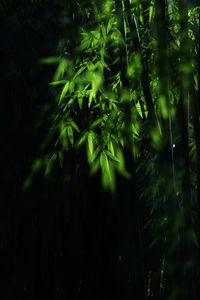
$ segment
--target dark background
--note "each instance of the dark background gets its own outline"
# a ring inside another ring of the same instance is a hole
[[[102,192],[99,175],[92,178],[88,176],[88,168],[84,151],[76,153],[69,151],[65,158],[65,162],[62,170],[56,165],[53,174],[45,181],[42,171],[38,173],[31,187],[26,191],[22,191],[22,185],[29,171],[33,161],[40,152],[40,146],[48,131],[49,123],[43,121],[41,126],[37,126],[38,119],[47,118],[43,112],[45,108],[49,109],[50,103],[54,101],[54,95],[48,84],[51,80],[55,70],[55,66],[42,65],[38,63],[40,58],[58,55],[64,55],[58,46],[59,41],[63,36],[75,40],[75,27],[72,20],[72,14],[67,4],[61,1],[3,1],[0,5],[0,56],[1,116],[1,147],[0,168],[1,172],[2,192],[0,211],[0,232],[1,236],[0,247],[3,259],[3,289],[1,293],[5,295],[2,299],[118,299],[132,299],[138,294],[140,299],[144,299],[144,285],[143,270],[145,246],[142,241],[140,227],[143,221],[139,220],[145,214],[136,202],[138,186],[121,179],[117,181],[118,196],[115,200],[108,194]],[[146,237],[145,244],[149,242]]]

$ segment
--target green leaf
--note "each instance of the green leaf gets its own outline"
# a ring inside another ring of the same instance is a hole
[[[92,165],[91,169],[90,170],[90,175],[92,175],[96,174],[97,170],[98,171],[100,167],[100,161],[98,158]]]
[[[104,67],[110,71],[110,68],[109,67],[103,59],[102,58],[101,62]]]
[[[25,191],[30,187],[33,181],[32,175],[31,177],[26,178],[25,181],[24,181],[22,186],[22,190]]]
[[[67,150],[68,146],[67,135],[66,137],[67,133],[67,128],[62,120],[61,124],[60,133],[60,138],[62,145],[64,148],[65,149]]]
[[[77,72],[73,78],[74,81],[86,68],[86,66],[84,66],[80,68]]]
[[[71,126],[68,126],[67,129],[69,140],[71,144],[72,146],[74,142],[73,134],[73,130]]]
[[[124,148],[124,143],[125,145],[124,140],[121,136],[120,141],[120,142],[123,148]]]
[[[75,82],[72,80],[69,85],[69,92],[72,93],[74,92],[75,86]]]
[[[115,167],[119,174],[120,174],[124,177],[128,179],[131,179],[131,175],[125,168],[125,164],[123,152],[119,147],[117,150],[117,151],[116,155],[119,161],[118,165],[117,163]]]
[[[98,155],[101,149],[99,148],[101,147],[97,147],[91,156],[91,162],[94,162]]]
[[[108,23],[107,28],[107,33],[109,33],[112,27],[113,22],[114,22],[113,18],[111,18]]]
[[[60,80],[58,81],[54,81],[49,83],[49,84],[54,86],[59,85],[65,84],[67,81],[68,80]]]
[[[105,155],[105,151],[102,151],[100,155],[100,164],[102,172],[102,184],[104,189],[110,189],[111,192],[114,192],[115,190],[115,176],[114,172],[112,168],[112,165],[110,165],[106,154]]]
[[[59,63],[60,61],[60,57],[50,57],[46,58],[43,58],[38,61],[43,64],[44,64]]]
[[[143,117],[141,106],[139,100],[136,105],[136,110],[137,108],[138,113],[142,119]]]
[[[104,151],[102,153],[101,151],[100,158],[100,162],[101,168],[103,172],[107,172],[109,169],[109,164],[107,156]]]
[[[115,155],[114,150],[113,144],[111,140],[109,142],[109,149],[112,154]]]
[[[83,97],[79,97],[78,100],[79,108],[82,109],[83,103]]]
[[[121,161],[110,152],[106,150],[104,150],[107,155],[113,160],[117,162],[119,162]]]
[[[90,129],[94,129],[96,127],[100,124],[102,123],[103,119],[103,117],[100,118],[96,120],[90,125]]]
[[[149,11],[149,23],[151,23],[153,15],[154,7],[153,8],[153,3],[151,3]]]
[[[49,161],[48,161],[45,172],[45,176],[47,176],[50,172],[57,157],[57,153],[54,153]]]
[[[42,164],[42,160],[38,158],[38,159],[35,160],[32,166],[32,172],[35,173],[36,172],[41,168]]]
[[[90,108],[93,98],[95,98],[96,92],[95,94],[95,90],[91,90],[90,93],[89,97],[88,106]]]
[[[70,124],[77,132],[81,132],[80,131],[78,127],[74,121],[72,120],[71,119]]]
[[[88,135],[88,144],[90,155],[94,154],[93,153],[93,147],[94,149],[93,145],[94,147],[93,142],[93,136],[90,132]]]
[[[69,81],[67,81],[63,89],[59,100],[59,105],[60,103],[64,98],[68,90],[69,85]]]
[[[87,138],[87,137],[89,133],[87,132],[85,132],[76,143],[76,148],[77,148],[83,144]]]

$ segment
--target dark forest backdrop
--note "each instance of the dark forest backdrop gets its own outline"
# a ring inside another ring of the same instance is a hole
[[[0,249],[2,254],[4,299],[154,299],[199,299],[200,272],[199,267],[200,168],[199,77],[200,64],[199,57],[199,1],[145,1],[110,1],[22,1],[2,0],[0,4],[1,33],[0,37],[1,125],[1,164],[2,186],[0,231],[1,235]]]

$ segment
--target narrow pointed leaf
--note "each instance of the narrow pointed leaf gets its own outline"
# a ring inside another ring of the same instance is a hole
[[[49,161],[48,161],[45,172],[45,176],[49,174],[57,157],[57,155],[58,154],[54,153]]]
[[[63,89],[60,97],[59,103],[60,105],[60,103],[64,98],[68,90],[69,85],[69,81],[67,81]]]
[[[71,144],[72,146],[74,142],[73,134],[73,130],[71,126],[68,126],[67,128],[69,140]]]

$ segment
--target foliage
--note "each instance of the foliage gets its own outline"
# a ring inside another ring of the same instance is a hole
[[[55,162],[59,161],[62,168],[67,151],[79,151],[85,146],[91,176],[100,171],[103,189],[116,193],[116,172],[130,181],[136,180],[136,176],[143,176],[148,180],[142,183],[140,197],[150,209],[144,231],[150,228],[153,237],[148,246],[152,248],[159,245],[164,249],[160,259],[159,289],[158,294],[165,295],[166,299],[188,299],[188,294],[184,294],[184,283],[189,280],[189,273],[194,266],[189,267],[192,255],[198,262],[199,234],[199,204],[200,188],[199,173],[200,161],[199,86],[199,41],[196,36],[199,31],[199,7],[190,5],[187,1],[176,0],[167,2],[158,0],[146,1],[133,1],[105,0],[98,3],[91,1],[76,2],[73,7],[73,20],[79,20],[76,30],[76,38],[67,42],[66,55],[41,59],[41,63],[53,63],[57,65],[54,77],[50,85],[57,90],[55,108],[51,117],[51,125],[48,138],[42,149],[44,152],[51,145],[50,153],[43,158],[35,160],[29,180],[40,167],[45,167],[45,176],[49,176]],[[177,290],[170,291],[170,277],[177,272],[181,272],[182,266],[173,264],[182,246],[185,250],[181,258],[185,263],[183,267],[184,271]],[[155,296],[156,292],[152,276],[147,283],[145,292],[148,297]],[[131,169],[128,164],[130,155],[136,169]],[[151,266],[146,272],[147,278],[152,271]]]

